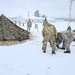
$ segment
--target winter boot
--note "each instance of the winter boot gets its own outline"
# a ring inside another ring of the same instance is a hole
[[[64,53],[71,53],[71,51],[64,51]]]
[[[46,51],[43,51],[43,53],[46,53]]]
[[[56,54],[55,51],[52,51],[52,54]]]

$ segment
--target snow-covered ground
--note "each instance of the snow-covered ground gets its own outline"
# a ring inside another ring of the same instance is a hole
[[[32,34],[36,36],[37,37],[33,40],[30,40],[22,44],[20,44],[9,46],[0,46],[0,75],[75,75],[75,46],[72,45],[75,45],[75,44],[73,41],[70,47],[71,49],[71,53],[69,54],[65,54],[64,51],[59,49],[57,50],[55,55],[52,55],[51,52],[51,48],[48,42],[47,47],[47,52],[45,53],[42,52],[42,38],[43,40],[41,32],[43,27],[41,22],[40,24],[39,22],[39,25],[37,22],[38,26],[38,33],[36,29],[34,31],[34,23],[31,30],[31,32]],[[58,31],[62,31],[67,29],[68,23],[66,22],[58,22],[54,23],[51,24],[54,24],[57,30]],[[73,30],[75,27],[75,23],[70,23],[70,24]],[[19,26],[21,27],[25,29],[26,29],[26,25],[24,26]]]

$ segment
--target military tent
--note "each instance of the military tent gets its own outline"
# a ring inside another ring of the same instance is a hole
[[[28,31],[23,29],[19,27],[11,21],[5,16],[2,14],[0,17],[0,41],[16,41],[14,40],[19,41],[29,39],[29,32]]]

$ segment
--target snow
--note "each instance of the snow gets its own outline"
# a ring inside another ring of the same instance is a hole
[[[39,28],[38,29],[38,33],[36,29],[34,29],[34,25],[35,25],[34,23],[30,32],[35,36],[36,36],[36,38],[32,40],[30,40],[24,43],[10,46],[0,46],[0,75],[75,75],[75,69],[74,71],[75,67],[75,46],[73,46],[75,43],[75,42],[72,42],[71,46],[70,44],[71,52],[70,54],[65,54],[64,51],[59,49],[57,50],[55,55],[52,55],[51,52],[51,48],[48,42],[46,51],[48,52],[44,53],[42,51],[42,32],[41,34],[42,28],[43,28],[42,23],[37,23]],[[55,22],[51,24],[54,24],[58,32],[59,31],[66,30],[68,25],[69,24],[65,21],[63,22]],[[75,27],[73,26],[75,26],[73,22],[71,23],[70,24],[73,30]],[[20,25],[22,26],[19,26],[24,29],[27,29],[25,24],[25,26]]]

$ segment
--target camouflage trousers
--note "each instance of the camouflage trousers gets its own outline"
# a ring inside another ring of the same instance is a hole
[[[70,44],[71,44],[73,40],[71,39],[67,39],[66,41],[65,39],[62,45],[62,47],[66,49],[68,51],[70,51]]]
[[[52,48],[52,51],[56,51],[56,46],[55,42],[56,44],[55,37],[53,36],[49,37],[48,39],[48,37],[44,37],[43,39],[42,50],[45,51],[46,51],[47,43],[48,42],[49,42]]]
[[[62,43],[62,48],[64,48],[68,51],[70,51],[70,44],[72,43],[73,39],[69,38],[65,39],[63,41],[63,38],[60,42],[59,40],[56,42],[58,46]]]

